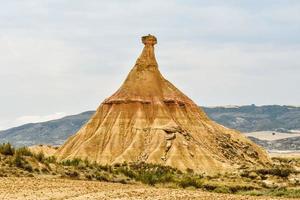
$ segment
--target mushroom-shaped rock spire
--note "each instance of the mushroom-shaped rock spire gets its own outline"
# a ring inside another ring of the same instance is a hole
[[[148,45],[155,46],[153,45],[157,44],[157,38],[154,36],[150,34],[146,35],[148,36],[143,36],[142,39],[143,44]]]
[[[157,44],[157,40],[155,36],[148,34],[150,35],[144,36],[142,37],[142,41],[145,46],[142,52],[142,53],[138,59],[136,63],[136,65],[143,66],[142,68],[152,67],[156,67],[158,66],[157,63],[155,56],[154,49],[154,45]]]
[[[216,174],[228,172],[233,172],[242,167],[253,168],[267,167],[271,161],[265,151],[244,136],[240,133],[213,122],[206,115],[203,110],[183,93],[163,77],[158,68],[154,53],[154,45],[158,42],[153,35],[148,35],[141,38],[144,45],[143,51],[121,87],[101,104],[93,116],[75,135],[71,136],[65,144],[59,148],[55,154],[58,160],[68,160],[76,158],[87,159],[92,162],[96,162],[102,165],[121,163],[138,163],[143,162],[169,166],[183,170],[192,169],[197,173]]]

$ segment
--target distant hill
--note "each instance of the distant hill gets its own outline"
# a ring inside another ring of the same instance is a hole
[[[68,137],[76,132],[83,125],[84,125],[94,112],[95,111],[89,111],[79,114],[65,117],[60,119],[48,121],[47,122],[35,123],[26,124],[21,126],[9,129],[4,131],[0,131],[0,143],[9,142],[16,146],[29,146],[41,144],[61,145]]]
[[[271,105],[263,106],[247,105],[249,106],[212,107],[202,107],[205,111],[212,119],[225,126],[239,130],[243,132],[268,131],[268,130],[282,132],[287,132],[291,130],[300,130],[300,107]],[[76,115],[68,116],[63,118],[46,122],[26,124],[21,126],[9,129],[4,131],[0,131],[0,143],[5,142],[9,142],[17,146],[29,146],[39,144],[61,145],[69,136],[77,132],[78,129],[90,118],[94,111],[89,111]],[[269,143],[262,142],[257,140],[256,142],[266,147],[270,147]],[[292,140],[300,141],[300,137],[297,137]],[[299,147],[299,143],[293,141],[293,143]],[[278,147],[274,144],[277,142],[273,142],[272,147]],[[285,142],[283,139],[278,142]],[[283,149],[289,145],[284,145]],[[289,141],[293,139],[285,139]]]
[[[249,137],[252,141],[262,146],[269,151],[300,151],[300,137],[294,137],[282,139],[269,141],[267,140],[261,140],[254,137]]]
[[[204,107],[205,112],[214,120],[223,125],[231,128],[239,130],[242,132],[249,132],[270,130],[277,131],[285,132],[291,130],[300,130],[300,107],[290,106],[269,105],[263,106],[248,105],[246,106],[217,107]]]

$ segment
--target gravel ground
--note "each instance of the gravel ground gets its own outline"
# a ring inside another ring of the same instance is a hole
[[[0,178],[0,199],[10,200],[8,199],[19,200],[31,200],[35,199],[42,200],[60,200],[64,199],[81,200],[89,199],[98,200],[109,200],[113,199],[118,200],[151,200],[175,200],[179,199],[188,200],[192,199],[203,200],[252,200],[257,199],[266,200],[277,199],[279,198],[265,197],[257,197],[234,195],[221,194],[205,192],[199,190],[158,188],[145,186],[140,184],[127,184],[109,183],[93,181],[87,181],[63,179],[57,179],[42,177],[44,178],[19,178],[15,177],[3,178]]]

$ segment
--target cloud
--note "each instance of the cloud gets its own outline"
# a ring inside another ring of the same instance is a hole
[[[95,109],[104,98],[110,95],[118,88],[133,65],[143,46],[140,41],[140,36],[149,33],[155,34],[158,38],[156,52],[161,71],[171,81],[201,105],[248,104],[298,104],[300,97],[296,92],[300,81],[298,59],[300,55],[300,1],[281,1],[259,0],[255,1],[195,1],[191,0],[185,1],[137,1],[127,0],[121,1],[75,0],[71,2],[66,0],[26,1],[7,1],[2,3],[0,9],[0,111],[0,125],[14,121],[20,116],[26,116],[29,112],[37,116],[41,116],[62,111],[66,113],[77,113],[87,110]]]
[[[297,91],[298,86],[300,69],[297,61],[300,55],[300,45],[289,45],[279,48],[275,45],[255,44],[215,44],[205,43],[196,47],[191,44],[181,44],[179,43],[167,48],[160,57],[161,69],[166,76],[200,105],[219,105],[221,100],[225,104],[251,104],[251,102],[258,104],[297,104],[291,102],[296,99],[286,98],[291,95],[291,91]],[[185,49],[185,51],[180,50]]]
[[[20,124],[31,123],[41,122],[57,119],[61,118],[67,115],[65,114],[67,113],[59,112],[61,113],[56,113],[43,116],[35,115],[30,115],[18,117],[15,121],[16,124]]]
[[[60,113],[56,113],[42,116],[38,115],[29,115],[21,116],[12,121],[7,121],[6,120],[5,125],[3,121],[1,125],[0,127],[0,130],[3,130],[9,128],[18,126],[29,123],[45,122],[46,121],[58,119],[63,117],[67,115],[67,114],[63,112],[58,112]]]

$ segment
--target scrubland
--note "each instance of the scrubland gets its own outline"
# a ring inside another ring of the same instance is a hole
[[[57,162],[55,157],[47,157],[41,152],[37,153],[33,153],[26,148],[14,149],[10,144],[0,145],[0,199],[89,199],[168,199],[273,199],[278,197],[285,198],[300,198],[300,158],[272,158],[274,165],[266,168],[252,169],[245,168],[233,173],[211,175],[201,174],[197,174],[190,170],[183,172],[170,167],[143,163],[126,163],[116,164],[112,166],[103,166],[96,163],[92,163],[87,160],[76,159]]]

